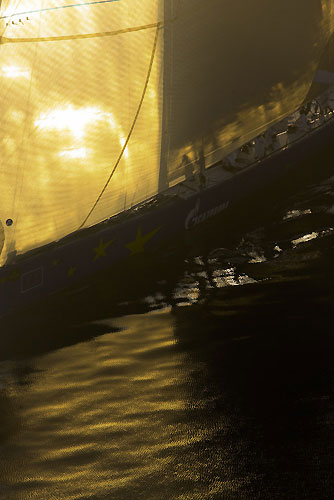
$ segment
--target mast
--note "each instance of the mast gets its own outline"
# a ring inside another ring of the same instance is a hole
[[[171,110],[172,88],[172,76],[173,40],[173,24],[172,20],[174,16],[174,0],[164,0],[163,10],[164,26],[164,34],[163,51],[164,55],[163,64],[163,99],[162,122],[161,142],[160,165],[158,184],[158,192],[161,192],[168,188],[168,157],[170,138],[170,120]]]

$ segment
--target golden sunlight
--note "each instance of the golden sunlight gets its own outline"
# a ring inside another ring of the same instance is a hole
[[[67,109],[58,109],[41,115],[40,118],[35,121],[35,125],[41,129],[51,130],[49,129],[64,130],[70,130],[73,135],[77,138],[82,138],[84,135],[86,126],[91,123],[93,123],[101,119],[103,114],[98,108],[90,107],[79,109],[74,109],[71,105]]]
[[[84,147],[80,148],[79,148],[61,151],[59,152],[59,156],[61,157],[73,159],[81,159],[86,157],[87,155],[87,149]]]
[[[29,68],[24,68],[13,66],[5,66],[1,68],[1,76],[8,78],[20,78],[18,77],[30,78],[31,72]]]
[[[124,157],[127,158],[129,157],[129,154],[128,147],[126,147],[123,154]],[[126,140],[124,137],[121,137],[120,139],[120,143],[122,147],[123,148],[125,144]]]

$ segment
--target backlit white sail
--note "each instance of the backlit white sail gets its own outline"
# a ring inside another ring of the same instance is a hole
[[[161,75],[162,43],[158,31],[163,14],[158,1],[146,0],[116,0],[108,2],[61,0],[23,0],[3,3],[1,10],[0,97],[1,120],[0,127],[0,178],[3,189],[0,205],[1,220],[13,219],[14,223],[7,231],[6,242],[14,241],[18,252],[56,239],[78,229],[94,204],[117,161],[117,168],[103,196],[87,221],[88,226],[156,193],[160,155],[162,82]]]

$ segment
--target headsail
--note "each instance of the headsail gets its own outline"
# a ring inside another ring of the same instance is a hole
[[[15,241],[18,252],[55,240],[77,229],[89,213],[117,162],[117,168],[107,188],[86,223],[90,225],[157,193],[160,151],[161,117],[162,98],[161,93],[162,44],[160,35],[156,41],[162,10],[159,1],[143,0],[116,0],[105,2],[96,2],[85,0],[23,0],[3,2],[1,10],[0,83],[1,87],[0,104],[2,118],[0,126],[1,142],[1,158],[0,177],[3,188],[0,204],[2,219],[12,218],[14,223],[7,231],[6,242]]]

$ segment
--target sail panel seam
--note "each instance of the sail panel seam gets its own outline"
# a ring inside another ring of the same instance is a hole
[[[66,35],[51,37],[42,37],[20,38],[16,38],[0,37],[0,44],[23,43],[53,42],[58,41],[62,41],[80,39],[96,38],[112,36],[139,31],[155,28],[159,28],[163,23],[159,22],[155,23],[118,30],[107,32],[94,33],[88,34]]]
[[[155,57],[159,34],[162,23],[156,23],[156,31],[150,61],[148,71],[144,85],[143,91],[139,103],[134,119],[125,142],[113,168],[106,182],[88,214],[84,220],[81,224],[78,229],[82,229],[85,224],[101,199],[109,184],[122,158],[127,147],[131,137],[139,115],[141,110],[148,86],[152,70],[153,64]]]
[[[83,3],[59,6],[41,9],[31,10],[22,12],[14,13],[9,15],[3,16],[0,17],[0,19],[5,19],[12,18],[15,16],[19,16],[38,13],[57,10],[69,8],[72,8],[85,6],[89,6],[97,4],[112,3],[112,2],[121,1],[119,0],[100,0],[98,1],[94,1]]]

